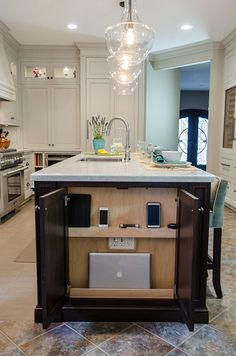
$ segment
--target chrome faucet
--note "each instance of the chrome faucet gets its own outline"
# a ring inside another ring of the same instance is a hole
[[[110,136],[111,127],[113,122],[117,120],[122,121],[124,123],[126,130],[126,140],[125,151],[125,155],[124,159],[125,161],[129,161],[130,159],[130,130],[129,123],[122,117],[118,116],[113,118],[109,121],[107,128],[107,130],[106,132],[107,136]]]

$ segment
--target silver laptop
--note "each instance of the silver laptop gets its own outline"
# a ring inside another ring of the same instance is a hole
[[[89,288],[128,289],[145,289],[150,288],[150,253],[89,253]]]

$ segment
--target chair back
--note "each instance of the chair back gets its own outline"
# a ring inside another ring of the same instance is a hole
[[[224,214],[224,206],[226,194],[228,187],[228,181],[224,180],[225,179],[220,179],[219,182],[215,195],[212,208],[212,215],[210,223],[211,227],[217,228],[221,228],[223,226]]]

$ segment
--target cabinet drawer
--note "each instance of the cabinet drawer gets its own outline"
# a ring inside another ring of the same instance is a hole
[[[222,156],[220,160],[220,171],[221,175],[230,175],[232,173],[233,163],[233,159],[231,158]]]

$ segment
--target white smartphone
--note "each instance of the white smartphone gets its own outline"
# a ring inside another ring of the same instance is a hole
[[[98,221],[98,227],[108,227],[109,225],[109,208],[105,207],[101,207],[99,208]]]
[[[148,202],[146,205],[146,226],[149,228],[158,228],[161,226],[160,219],[160,203],[158,202]]]

